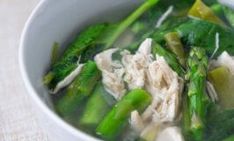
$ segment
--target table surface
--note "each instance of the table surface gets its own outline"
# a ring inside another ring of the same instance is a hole
[[[32,10],[40,0],[0,0],[0,64],[0,141],[49,141],[48,137],[44,130],[43,131],[43,126],[39,124],[38,119],[35,112],[34,106],[31,102],[24,87],[21,76],[19,70],[18,56],[19,42],[21,32],[25,22]]]

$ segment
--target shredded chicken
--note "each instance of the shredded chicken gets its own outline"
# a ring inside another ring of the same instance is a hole
[[[150,62],[152,61],[151,49],[151,45],[152,39],[146,39],[140,46],[138,50],[135,55],[131,55],[130,52],[126,51],[122,52],[122,62],[124,66],[125,70],[125,72],[124,81],[127,82],[129,90],[130,89],[139,88],[143,88],[145,84],[145,70]]]
[[[215,36],[215,49],[210,58],[213,58],[216,53],[220,47],[219,42],[220,42],[219,37],[219,33],[216,33]]]
[[[135,132],[140,133],[142,133],[140,132],[144,129],[144,125],[142,117],[139,115],[138,111],[134,110],[136,111],[131,112],[130,123],[130,124],[135,131]]]
[[[117,62],[112,60],[112,54],[118,50],[116,49],[110,49],[103,52],[95,56],[95,60],[99,69],[102,71],[102,81],[104,85],[106,90],[111,94],[119,101],[126,91],[124,83],[126,83],[129,90],[137,88],[142,88],[146,90],[151,94],[153,98],[152,102],[141,115],[136,111],[132,112],[129,122],[133,129],[144,137],[149,138],[153,141],[155,140],[159,132],[165,128],[165,124],[171,123],[175,121],[178,117],[179,113],[179,102],[181,98],[181,94],[183,90],[183,79],[178,76],[177,73],[172,70],[163,57],[156,55],[154,58],[151,53],[151,49],[152,39],[148,38],[142,43],[138,49],[135,54],[131,54],[129,51],[125,50],[120,53],[122,57],[121,62]]]
[[[219,4],[220,2],[221,4],[229,7],[232,8],[234,7],[234,0],[218,0]]]
[[[49,92],[52,94],[56,94],[57,93],[62,89],[69,85],[80,73],[84,65],[85,64],[80,64],[79,62],[80,58],[77,63],[77,68],[73,71],[61,81],[57,84],[53,91]]]
[[[211,84],[208,80],[206,83],[206,87],[208,94],[208,95],[212,101],[213,102],[219,101],[218,100],[218,95],[213,85],[212,86],[212,82]]]
[[[168,127],[166,128],[161,132],[159,134],[156,140],[157,141],[184,141],[184,139],[181,132],[180,128],[173,126],[172,127]]]
[[[180,94],[181,90],[180,89],[182,84],[179,79],[178,75],[172,70],[166,62],[163,57],[157,56],[155,61],[150,64],[148,69],[147,72],[147,82],[146,89],[151,93],[154,98],[154,101],[156,101],[157,105],[155,105],[153,114],[152,115],[157,122],[159,120],[164,121],[173,121],[177,117],[179,104]],[[158,103],[158,99],[160,98],[162,99],[160,103]],[[148,113],[147,109],[145,112]]]
[[[173,11],[174,7],[173,6],[169,6],[169,7],[165,13],[161,16],[157,22],[155,27],[158,28],[162,25],[162,24],[168,17]]]
[[[120,100],[125,93],[126,91],[123,79],[122,78],[124,73],[124,69],[120,62],[114,61],[112,59],[112,54],[118,50],[116,49],[110,49],[100,53],[95,56],[95,61],[98,67],[102,72],[102,81],[106,90],[112,95],[115,99]]]
[[[224,66],[228,68],[233,75],[234,75],[234,61],[233,56],[230,56],[225,50],[217,59],[213,65],[218,66]]]
[[[158,123],[149,123],[144,129],[141,133],[140,135],[142,139],[149,141],[155,141],[162,128],[162,124]]]

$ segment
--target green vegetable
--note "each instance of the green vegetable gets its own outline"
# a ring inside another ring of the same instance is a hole
[[[84,99],[88,97],[92,92],[93,89],[100,78],[101,76],[101,74],[97,67],[95,63],[91,61],[88,61],[83,67],[80,73],[68,88],[67,87],[66,95],[64,95],[61,99],[60,98],[56,104],[55,102],[55,107],[57,111],[61,116],[65,117],[70,115],[77,109]]]
[[[215,3],[210,6],[210,7],[215,14],[216,15],[219,17],[223,18],[224,16],[223,6],[222,5],[218,3]]]
[[[223,141],[234,141],[234,135],[230,136],[224,139]]]
[[[58,58],[58,54],[59,44],[56,42],[55,42],[52,48],[51,61],[52,66],[54,64],[55,64]]]
[[[95,43],[95,40],[100,36],[107,26],[107,24],[96,24],[98,25],[91,26],[84,31],[82,31],[79,35],[68,48],[67,48],[62,57],[58,62],[53,65],[51,70],[50,71],[45,77],[45,78],[49,78],[51,79],[47,79],[46,84],[48,84],[50,88],[54,88],[58,82],[62,80],[69,74],[77,67],[77,63],[78,59],[82,52],[83,51],[90,46]]]
[[[175,32],[175,29],[179,26],[189,20],[188,19],[187,17],[180,18],[176,17],[173,18],[171,18],[165,21],[164,24],[162,24],[159,28],[159,29],[152,31],[151,32],[150,37],[152,38],[158,43],[162,45],[165,44],[165,40],[164,36],[168,33],[171,32]]]
[[[224,14],[229,23],[233,28],[234,26],[234,10],[231,9],[231,8],[223,6],[223,8]]]
[[[105,116],[103,120],[99,125],[96,130],[97,134],[104,138],[105,139],[113,140],[121,131],[125,125],[126,125],[131,112],[134,110],[143,111],[151,102],[151,96],[145,91],[141,89],[136,89],[131,91],[128,94],[122,98],[122,100],[117,103],[109,113]]]
[[[189,102],[188,104],[189,101],[187,93],[187,89],[184,93],[185,95],[183,96],[182,103],[183,104],[182,107],[182,131],[183,135],[187,138],[186,139],[190,141],[191,140],[193,139],[189,139],[190,137],[190,123],[191,117],[189,113],[190,113],[189,108]]]
[[[136,10],[129,16],[119,24],[117,28],[112,35],[106,45],[108,47],[106,48],[111,47],[111,46],[119,37],[127,28],[128,27],[137,19],[146,11],[150,9],[153,6],[158,3],[159,0],[146,0],[146,2],[145,2]]]
[[[232,134],[233,136],[234,130],[234,109],[230,109],[232,110],[227,110],[221,111],[223,110],[217,110],[210,112],[209,113],[207,121],[207,126],[208,126],[206,130],[206,136],[205,140],[208,141],[218,141],[225,140],[226,138],[228,139],[229,137],[233,139]]]
[[[183,76],[184,72],[184,71],[177,59],[177,57],[172,53],[166,49],[160,46],[159,44],[155,43],[152,48],[154,56],[155,55],[163,56],[166,61],[173,70],[179,74],[177,75]]]
[[[169,32],[171,33],[167,33],[164,37],[167,43],[167,45],[170,49],[177,57],[177,58],[182,66],[185,66],[185,61],[186,59],[184,50],[183,45],[181,42],[180,38],[177,32]]]
[[[213,84],[218,95],[219,101],[218,101],[221,106],[226,109],[234,108],[234,93],[233,95],[234,89],[234,75],[230,72],[228,68],[224,67],[219,67],[209,72],[208,77],[209,81]]]
[[[79,122],[79,124],[85,127],[89,127],[96,128],[97,126],[101,121],[104,117],[106,113],[110,110],[112,105],[111,105],[106,101],[110,99],[105,98],[111,95],[107,93],[101,83],[99,83],[94,90],[92,95],[88,100],[85,107]]]
[[[215,15],[215,13],[207,6],[201,1],[203,0],[196,0],[196,1],[192,7],[189,11],[188,14],[189,16],[198,18],[209,21],[210,22],[221,25],[225,25],[223,21]]]
[[[111,47],[123,32],[135,21],[145,12],[155,5],[159,0],[148,0],[145,2],[137,9],[130,15],[119,24],[108,25],[106,24],[98,24],[90,27],[84,31],[80,33],[80,34],[75,40],[67,49],[60,60],[54,65],[53,65],[51,70],[45,77],[46,86],[47,85],[52,89],[56,86],[58,82],[62,80],[77,67],[77,61],[79,57],[81,54],[85,56],[85,58],[89,59],[92,57],[87,57],[87,56],[91,51],[91,56],[104,49]],[[82,61],[88,61],[86,60],[82,58]],[[103,46],[100,50],[100,45]],[[91,48],[95,48],[96,49],[91,49]]]
[[[177,26],[176,30],[179,34],[182,40],[182,43],[187,46],[200,46],[204,48],[208,54],[209,55],[210,55],[214,52],[216,45],[215,46],[216,41],[215,37],[216,33],[219,33],[219,48],[215,56],[216,56],[220,55],[223,51],[227,51],[229,54],[234,55],[234,44],[233,40],[234,36],[234,32],[231,30],[209,22],[202,20],[198,20],[192,19],[182,24],[178,27]]]
[[[195,47],[191,49],[188,59],[187,64],[188,62],[188,70],[186,78],[187,78],[189,82],[188,85],[187,100],[187,105],[189,109],[188,113],[185,113],[186,118],[190,117],[189,118],[189,122],[184,123],[185,128],[189,128],[189,134],[191,139],[197,141],[201,141],[203,137],[204,130],[205,124],[204,126],[205,118],[209,102],[209,100],[205,92],[206,79],[207,71],[208,59],[207,57],[204,49],[196,47]]]

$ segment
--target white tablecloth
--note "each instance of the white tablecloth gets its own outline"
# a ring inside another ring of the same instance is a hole
[[[32,10],[39,1],[40,0],[0,0],[0,141],[48,141],[47,135],[43,129],[43,125],[39,125],[37,117],[35,113],[37,112],[30,100],[25,89],[20,75],[18,61],[18,56],[19,40],[21,32],[25,22],[29,15]]]

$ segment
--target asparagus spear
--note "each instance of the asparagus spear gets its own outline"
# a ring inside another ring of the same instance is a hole
[[[187,63],[188,67],[188,73],[186,77],[187,78],[189,82],[188,86],[187,99],[188,112],[186,114],[184,111],[184,115],[187,119],[189,116],[189,121],[185,120],[186,122],[184,124],[185,128],[189,128],[189,133],[192,140],[198,141],[202,140],[203,136],[203,134],[206,111],[208,103],[208,98],[205,92],[205,86],[207,71],[208,59],[207,57],[204,49],[196,47],[195,47],[191,49],[188,59]]]
[[[110,96],[105,90],[101,83],[98,83],[92,95],[88,100],[85,107],[84,112],[83,112],[79,122],[80,125],[85,127],[89,127],[96,128],[97,126],[101,121],[105,115],[111,108],[113,104],[113,102],[110,103],[109,101],[114,101],[114,99],[111,99],[107,97]]]
[[[87,48],[94,47],[96,48],[101,46],[97,46],[97,44],[102,45],[104,50],[105,49],[111,47],[114,43],[119,37],[128,27],[130,25],[140,17],[144,12],[148,10],[156,4],[159,0],[148,0],[145,2],[137,9],[130,15],[119,24],[110,25],[104,24],[96,24],[98,25],[91,26],[86,30],[81,33],[77,38],[68,48],[63,55],[59,62],[58,62],[54,65],[52,67],[51,71],[45,76],[44,81],[49,87],[53,89],[59,81],[63,80],[66,76],[74,70],[77,66],[76,64],[79,57]],[[88,61],[83,59],[82,59],[84,61]]]
[[[166,41],[168,46],[173,53],[177,56],[177,58],[182,66],[185,66],[185,62],[186,58],[185,59],[185,54],[184,50],[183,45],[181,42],[180,38],[177,32],[171,32],[167,34],[164,37]]]
[[[184,71],[177,59],[175,55],[166,49],[160,46],[159,44],[155,43],[152,49],[153,50],[153,54],[163,56],[168,64],[169,64],[170,67],[181,76],[183,76],[184,72]]]
[[[60,99],[58,101],[55,105],[55,107],[58,112],[61,116],[68,116],[77,109],[83,100],[90,95],[97,82],[100,78],[101,74],[96,65],[93,61],[88,61],[83,67],[80,74],[72,83],[67,89],[66,94]]]
[[[120,132],[123,127],[125,126],[130,115],[131,111],[136,110],[141,111],[143,110],[150,104],[151,100],[151,96],[145,91],[141,89],[136,89],[131,91],[125,96],[124,96],[122,100],[117,103],[109,113],[105,116],[103,120],[98,126],[96,130],[97,134],[104,138],[105,139],[113,140]]]

